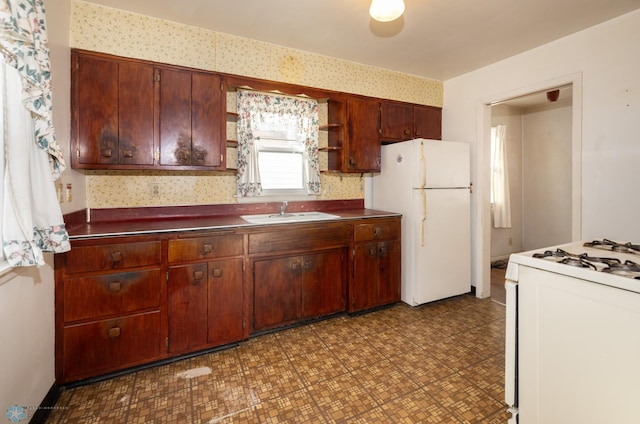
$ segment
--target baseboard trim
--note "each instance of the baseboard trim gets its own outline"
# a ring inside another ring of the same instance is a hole
[[[36,411],[29,421],[30,424],[44,424],[47,420],[52,410],[56,405],[62,391],[62,388],[54,383],[47,393]]]

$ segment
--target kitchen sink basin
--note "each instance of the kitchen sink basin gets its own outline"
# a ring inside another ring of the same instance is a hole
[[[269,214],[243,215],[239,217],[246,221],[253,224],[270,224],[281,223],[298,222],[313,221],[328,220],[338,218],[340,216],[321,212],[299,212],[301,213]]]

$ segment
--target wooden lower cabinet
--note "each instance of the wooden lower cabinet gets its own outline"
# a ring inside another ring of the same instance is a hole
[[[349,312],[357,312],[398,302],[401,297],[401,288],[400,284],[401,272],[400,219],[361,224],[356,224],[354,231],[354,243],[349,290]]]
[[[127,368],[240,341],[256,333],[339,313],[361,311],[400,300],[400,217],[391,218],[315,223],[268,226],[237,230],[179,232],[164,234],[72,240],[72,251],[55,255],[56,353],[56,383],[61,384],[123,370]]]
[[[169,325],[168,348],[171,354],[185,353],[196,350],[237,341],[243,339],[243,311],[242,258],[170,267],[168,281],[168,317]]]
[[[305,319],[320,317],[345,310],[345,249],[338,249],[330,251],[276,258],[268,258],[255,261],[253,266],[254,278],[253,329],[259,331],[289,324]]]
[[[64,356],[63,365],[66,379],[70,380],[87,377],[118,369],[141,364],[158,358],[161,352],[160,331],[160,311],[145,313],[98,321],[67,326],[64,330]]]
[[[161,242],[147,237],[119,238],[109,239],[72,241],[72,250],[64,254],[55,255],[56,288],[55,292],[56,312],[56,378],[58,382],[73,381],[157,360],[163,355],[162,322],[163,294],[161,256]]]

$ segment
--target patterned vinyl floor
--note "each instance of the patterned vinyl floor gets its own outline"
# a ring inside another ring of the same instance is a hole
[[[252,338],[235,347],[159,366],[63,391],[46,423],[396,423],[506,423],[508,416],[504,402],[504,341],[505,307],[491,300],[464,295],[414,308],[401,304],[385,309],[357,316],[341,316]]]

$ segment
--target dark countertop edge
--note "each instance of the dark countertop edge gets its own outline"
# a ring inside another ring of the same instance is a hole
[[[122,221],[81,222],[76,215],[74,220],[67,221],[67,230],[70,240],[79,240],[109,237],[132,236],[191,231],[217,230],[273,226],[286,226],[294,224],[298,225],[322,222],[332,222],[373,218],[397,217],[402,215],[398,213],[361,208],[351,209],[328,209],[331,213],[339,216],[339,218],[328,220],[321,220],[298,222],[294,223],[254,224],[245,221],[238,216],[246,213],[246,209],[237,215],[226,215],[173,217],[164,219],[160,218],[150,219]],[[114,210],[114,214],[118,217],[118,212]]]

